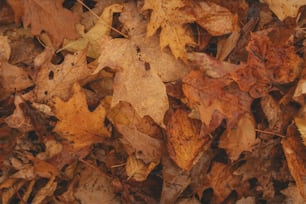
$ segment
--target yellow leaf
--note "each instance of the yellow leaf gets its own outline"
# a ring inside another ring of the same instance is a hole
[[[157,164],[158,163],[151,162],[150,164],[146,165],[142,160],[136,159],[136,157],[132,155],[128,157],[126,167],[126,172],[129,178],[132,178],[136,180],[137,181],[145,181],[150,172],[154,169]]]
[[[81,88],[78,84],[74,84],[73,89],[74,95],[66,102],[62,101],[59,97],[54,98],[55,104],[55,109],[56,117],[60,120],[57,124],[54,130],[56,132],[64,138],[72,142],[75,149],[80,149],[82,148],[98,142],[102,142],[104,138],[109,136],[109,133],[104,126],[105,111],[104,107],[100,105],[92,112],[88,111],[87,105],[86,98],[84,94],[81,90]]]
[[[186,33],[185,24],[190,23],[195,21],[195,17],[190,13],[185,12],[182,8],[185,7],[185,3],[181,0],[146,0],[142,10],[152,10],[150,21],[147,27],[147,36],[149,37],[154,35],[159,28],[161,28],[160,39],[160,45],[162,49],[167,46],[169,46],[173,54],[176,58],[180,58],[186,60],[185,46],[188,44],[194,44],[194,41],[192,37]]]
[[[303,143],[306,147],[306,122],[305,118],[301,118],[297,117],[295,119],[295,123],[298,128],[299,131],[301,135],[303,142]]]
[[[100,18],[94,26],[86,33],[84,34],[79,28],[79,31],[82,36],[83,37],[79,39],[74,41],[65,40],[63,48],[60,50],[65,49],[72,52],[74,52],[79,51],[85,49],[88,45],[88,50],[87,55],[88,57],[95,58],[99,57],[100,53],[100,50],[99,41],[102,36],[110,34],[113,19],[113,15],[114,13],[118,13],[122,11],[123,6],[118,4],[114,4],[110,6],[105,8]],[[80,28],[84,30],[84,27]]]

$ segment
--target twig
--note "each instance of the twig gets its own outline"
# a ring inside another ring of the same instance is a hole
[[[96,13],[85,4],[80,0],[77,0],[78,4],[79,3],[87,9],[88,9],[89,12],[94,15],[97,19],[101,19],[105,25],[111,28],[111,30],[112,30],[125,37],[126,38],[128,38],[128,36],[117,29],[113,27],[110,25],[109,25],[105,22],[104,21],[104,20],[99,17]]]
[[[255,129],[256,132],[265,133],[265,134],[274,135],[278,136],[282,138],[283,138],[287,137],[281,134],[269,131],[262,130],[258,129]]]

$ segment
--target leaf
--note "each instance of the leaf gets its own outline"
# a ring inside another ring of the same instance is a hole
[[[125,101],[131,104],[136,110],[138,114],[142,117],[146,115],[150,116],[157,124],[162,125],[165,112],[168,110],[168,98],[167,98],[165,86],[162,82],[161,78],[164,80],[175,80],[183,76],[188,72],[189,68],[182,65],[182,63],[175,60],[167,54],[162,53],[156,44],[156,40],[145,39],[143,28],[137,26],[143,24],[139,15],[135,10],[135,5],[131,4],[128,4],[121,15],[128,29],[131,30],[131,40],[123,39],[113,39],[103,38],[101,42],[102,53],[99,59],[99,66],[94,73],[98,72],[105,67],[110,67],[117,71],[114,81],[114,92],[111,106],[114,107],[120,101]],[[133,22],[127,19],[134,16]],[[167,71],[160,71],[163,69]]]
[[[211,131],[218,127],[223,119],[227,119],[227,127],[233,127],[238,121],[239,117],[245,113],[250,111],[250,106],[252,99],[245,93],[240,91],[236,85],[232,83],[232,81],[228,79],[213,79],[206,76],[204,74],[202,71],[196,70],[198,71],[191,71],[187,76],[183,78],[183,90],[186,97],[191,108],[195,109],[199,111],[201,120],[208,128]]]
[[[105,110],[100,104],[93,112],[88,111],[86,99],[84,94],[81,90],[81,88],[77,83],[73,87],[73,96],[66,102],[62,101],[59,97],[54,98],[55,106],[55,112],[56,116],[59,120],[54,130],[56,132],[64,138],[68,140],[73,143],[74,148],[77,150],[82,148],[99,142],[103,142],[105,137],[109,137],[109,133],[104,126]]]
[[[71,88],[74,83],[84,79],[89,76],[93,72],[87,67],[86,56],[86,52],[78,52],[73,55],[67,55],[63,63],[59,65],[55,65],[48,61],[44,62],[41,66],[36,78],[35,83],[36,81],[36,86],[34,90],[38,102],[48,102],[52,97],[57,96],[64,100],[67,100],[71,94]]]
[[[237,124],[237,127],[231,129],[227,129],[220,139],[219,144],[218,146],[225,149],[228,154],[230,159],[234,161],[238,159],[240,154],[244,151],[252,151],[254,146],[258,141],[256,138],[255,126],[255,122],[252,116],[248,113],[245,113],[239,120]]]
[[[25,89],[33,85],[33,83],[28,74],[25,70],[14,65],[9,64],[8,61],[10,57],[11,51],[11,50],[8,39],[6,36],[0,36],[0,93],[1,91],[0,100],[6,99],[4,98],[8,97],[11,94]]]
[[[79,20],[77,16],[70,11],[62,7],[62,0],[56,0],[52,1],[48,0],[23,0],[24,8],[24,13],[22,17],[23,22],[25,27],[31,25],[32,35],[39,35],[43,31],[47,32],[50,36],[56,48],[60,44],[61,44],[64,38],[73,39],[79,36],[75,27],[75,25]],[[62,31],[65,30],[65,32]]]
[[[78,185],[78,186],[74,191],[73,193],[74,195],[80,203],[110,203],[119,204],[118,195],[117,197],[112,186],[111,179],[105,174],[104,174],[100,171],[98,171],[98,169],[88,166],[82,169],[81,170],[80,175],[80,179]]]
[[[162,172],[163,180],[163,184],[160,202],[161,204],[176,203],[176,201],[181,194],[187,187],[190,183],[190,176],[188,171],[185,171],[175,165],[175,163],[168,157],[170,156],[164,156],[162,160],[162,165],[163,167]]]
[[[296,17],[298,13],[300,7],[306,5],[306,1],[304,0],[289,0],[291,1],[285,0],[281,0],[277,2],[276,2],[272,0],[263,0],[264,2],[268,4],[269,7],[278,18],[282,21],[287,17]]]
[[[295,136],[289,136],[282,140],[282,145],[286,158],[290,172],[296,183],[296,185],[300,193],[304,200],[305,202],[306,200],[306,186],[305,182],[306,170],[305,162],[306,164],[306,151],[305,147],[299,139]]]
[[[131,127],[123,125],[117,125],[117,127],[120,133],[123,134],[123,138],[121,140],[124,145],[126,150],[129,155],[135,154],[135,158],[139,160],[141,160],[146,164],[153,162],[159,164],[163,149],[161,148],[163,147],[161,142],[157,139],[151,137],[139,131],[134,127],[133,126]]]
[[[100,49],[99,42],[101,37],[110,33],[113,19],[113,15],[114,13],[118,13],[122,11],[122,5],[116,4],[112,4],[114,5],[109,6],[104,9],[102,14],[99,19],[93,27],[86,33],[80,33],[82,37],[79,39],[74,41],[70,41],[68,40],[64,41],[64,44],[62,49],[65,49],[69,51],[74,52],[83,50],[88,47],[87,57],[88,56],[92,58],[98,58],[100,55]]]
[[[218,36],[228,34],[234,31],[235,27],[237,27],[237,22],[235,19],[234,15],[227,9],[216,4],[212,2],[199,2],[195,7],[194,5],[194,9],[196,20],[196,22],[202,27],[207,30],[210,35],[214,36]]]
[[[294,119],[296,126],[297,126],[302,138],[303,142],[303,143],[306,147],[306,122],[305,118],[301,118],[297,117]]]
[[[128,177],[131,178],[135,179],[137,181],[142,181],[146,180],[146,179],[149,174],[154,168],[157,164],[155,163],[151,163],[147,165],[141,160],[137,159],[134,155],[132,155],[128,157],[126,165],[126,172]]]
[[[55,176],[54,176],[52,177],[51,177],[47,184],[41,188],[39,190],[36,194],[31,203],[36,204],[42,203],[47,197],[52,196],[57,187],[57,182],[55,180]]]
[[[147,36],[150,37],[154,35],[159,28],[161,28],[160,39],[160,45],[161,49],[166,48],[164,47],[169,46],[175,58],[180,58],[184,60],[186,59],[185,46],[189,44],[195,44],[193,39],[186,31],[185,24],[190,23],[195,21],[194,16],[183,9],[186,5],[183,0],[145,0],[145,3],[142,9],[145,10],[152,10],[149,23],[147,27]]]
[[[286,189],[285,189],[280,192],[285,195],[286,195],[287,199],[286,197],[286,202],[288,203],[297,204],[301,204],[305,203],[305,198],[304,200],[300,193],[296,185],[290,184],[289,185]],[[304,180],[304,185],[306,185],[305,182]]]
[[[171,117],[167,125],[167,147],[169,154],[170,158],[181,168],[187,171],[191,169],[196,161],[196,159],[200,154],[203,150],[203,146],[208,143],[210,139],[208,135],[204,135],[204,136],[200,134],[201,126],[198,121],[192,120],[188,117],[188,113],[183,110],[177,110]]]

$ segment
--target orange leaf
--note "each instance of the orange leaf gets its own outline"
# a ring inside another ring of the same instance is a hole
[[[92,112],[88,111],[87,105],[86,98],[84,94],[81,90],[81,88],[78,84],[74,84],[73,89],[74,94],[66,103],[56,96],[55,101],[55,112],[58,119],[60,120],[57,124],[54,130],[56,132],[64,138],[72,142],[75,149],[80,149],[84,147],[88,146],[94,143],[102,142],[104,138],[109,136],[109,132],[107,130],[104,126],[105,111],[104,107],[100,105]]]

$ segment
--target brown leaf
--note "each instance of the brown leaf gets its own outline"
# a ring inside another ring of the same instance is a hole
[[[170,158],[181,168],[187,171],[189,171],[192,167],[196,161],[196,159],[200,154],[203,150],[203,146],[208,143],[210,139],[208,135],[201,135],[200,131],[201,129],[201,124],[197,121],[190,119],[187,112],[183,110],[177,110],[171,117],[167,125],[167,147]]]
[[[177,167],[168,156],[164,156],[162,160],[163,169],[162,173],[163,177],[163,184],[161,197],[160,202],[162,204],[174,203],[181,194],[190,183],[190,177],[189,172],[187,172]]]
[[[233,161],[235,161],[243,151],[252,151],[254,146],[258,141],[256,138],[255,126],[255,122],[252,116],[248,113],[246,113],[240,118],[238,122],[237,127],[231,129],[227,129],[223,135],[221,137],[219,143],[219,147],[224,148],[227,152],[229,156],[229,158]]]
[[[145,181],[147,178],[149,174],[154,168],[157,164],[157,163],[152,162],[148,164],[146,164],[141,160],[136,158],[136,156],[132,155],[130,155],[127,160],[126,167],[126,171],[127,175],[129,178],[133,178],[136,181]]]
[[[51,177],[47,184],[41,188],[39,190],[34,197],[31,203],[35,204],[39,204],[43,202],[47,197],[52,196],[57,187],[57,182],[55,180],[56,177],[54,176],[52,177]]]
[[[86,56],[86,52],[78,52],[73,55],[67,55],[63,63],[59,65],[55,65],[47,61],[41,65],[40,70],[37,75],[36,81],[36,86],[34,92],[37,98],[37,101],[42,102],[48,102],[51,98],[55,96],[59,97],[63,100],[67,100],[71,95],[71,90],[72,86],[75,82],[79,82],[80,80],[84,79],[90,75],[92,71],[87,67]],[[48,52],[48,50],[45,51]]]
[[[73,89],[74,95],[66,102],[62,101],[59,97],[54,98],[55,106],[55,112],[56,116],[59,120],[54,130],[56,132],[64,138],[68,140],[73,143],[74,148],[77,150],[95,143],[103,142],[104,138],[109,136],[109,132],[107,130],[104,126],[105,111],[104,107],[100,105],[92,112],[88,111],[86,99],[84,94],[81,90],[81,88],[78,84],[74,84]]]
[[[242,92],[233,84],[231,80],[225,79],[213,79],[206,76],[204,74],[202,71],[191,71],[183,80],[183,90],[188,100],[190,107],[194,109],[198,109],[200,114],[201,120],[208,128],[211,131],[218,127],[223,119],[227,119],[227,124],[229,128],[236,124],[240,116],[249,111],[251,99],[246,93]]]
[[[31,25],[31,28],[33,35],[39,35],[43,31],[47,32],[50,36],[56,48],[60,43],[61,44],[64,38],[73,39],[79,36],[76,30],[75,25],[79,20],[77,16],[76,16],[70,11],[62,7],[62,0],[56,0],[52,1],[46,0],[26,0],[21,2],[18,4],[23,4],[24,8],[22,19],[25,27]],[[13,6],[14,9],[22,7],[22,5],[18,6]],[[21,13],[19,10],[14,14],[21,15]],[[62,32],[64,28],[65,32]]]
[[[197,6],[194,7],[195,17],[196,17],[196,21],[199,25],[207,30],[210,35],[214,36],[218,36],[228,34],[232,32],[237,25],[234,25],[238,23],[235,19],[234,15],[227,9],[212,2],[199,2]]]
[[[304,199],[305,203],[306,201],[306,193],[305,189],[306,189],[305,185],[306,167],[306,150],[300,139],[295,136],[290,136],[282,140],[282,144],[283,148],[286,158],[290,172],[294,179],[301,195]]]
[[[162,153],[162,142],[157,139],[151,137],[137,130],[136,127],[130,126],[121,125],[117,125],[117,127],[119,131],[123,136],[121,140],[126,150],[129,155],[135,154],[135,158],[141,160],[146,164],[150,163],[151,162],[159,163]]]
[[[86,168],[82,169],[81,168],[80,179],[77,187],[73,192],[78,201],[82,203],[110,203],[119,204],[118,196],[116,196],[116,195],[113,188],[112,189],[111,179],[105,174],[104,174],[97,169],[93,169],[92,167],[87,166]]]
[[[145,3],[142,9],[145,10],[151,9],[152,11],[150,18],[150,21],[147,27],[147,36],[150,37],[154,35],[159,28],[161,28],[160,39],[160,44],[161,50],[167,46],[169,46],[175,58],[180,58],[186,60],[185,46],[189,44],[194,44],[194,41],[191,36],[186,33],[185,24],[195,21],[194,16],[183,9],[186,5],[183,0],[145,0]]]

